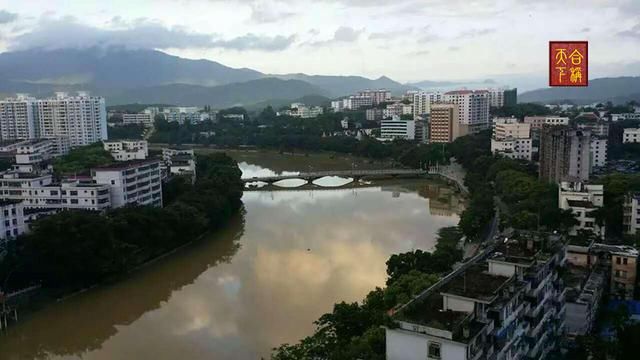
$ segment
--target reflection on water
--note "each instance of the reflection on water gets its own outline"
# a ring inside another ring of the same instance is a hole
[[[268,356],[271,348],[285,342],[293,342],[313,332],[313,321],[339,300],[354,301],[362,299],[367,292],[385,282],[385,262],[390,254],[418,248],[431,249],[434,244],[434,235],[438,228],[455,224],[460,204],[455,194],[445,187],[425,181],[407,181],[398,186],[320,190],[246,192],[243,198],[246,213],[223,231],[212,235],[204,241],[150,266],[115,285],[100,287],[39,311],[12,328],[8,334],[0,337],[1,358],[18,359],[44,358],[63,359],[252,359]],[[262,171],[257,166],[251,171]]]

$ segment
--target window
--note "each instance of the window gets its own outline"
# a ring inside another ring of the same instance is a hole
[[[78,199],[70,199],[70,203],[73,204],[78,204]]]
[[[9,215],[9,211],[8,210],[4,210],[4,215],[5,217]]]
[[[441,347],[440,343],[430,342],[428,348],[428,358],[431,359],[441,359]]]
[[[616,257],[616,264],[621,264],[621,258],[620,257]]]
[[[623,258],[622,261],[623,264],[626,265],[628,264],[628,259],[627,258]]]

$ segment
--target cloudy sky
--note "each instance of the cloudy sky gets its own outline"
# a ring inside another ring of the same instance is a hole
[[[0,0],[0,51],[20,50],[37,47],[56,48],[118,45],[134,48],[153,48],[184,57],[211,59],[233,67],[249,67],[267,73],[305,72],[311,74],[359,75],[370,77],[385,75],[401,81],[489,78],[501,75],[546,75],[548,40],[588,40],[590,44],[591,77],[623,75],[640,75],[640,0],[313,0],[121,0],[99,1],[77,0]]]

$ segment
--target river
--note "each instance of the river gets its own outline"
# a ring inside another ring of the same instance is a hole
[[[383,286],[386,278],[385,262],[391,254],[419,248],[428,250],[433,248],[435,233],[439,228],[456,224],[462,205],[453,190],[442,183],[423,180],[399,180],[374,183],[368,187],[321,190],[246,191],[243,197],[244,209],[224,230],[210,234],[203,240],[139,270],[117,283],[101,286],[50,305],[26,316],[0,336],[0,359],[256,359],[269,357],[270,349],[284,342],[294,342],[314,331],[313,321],[339,301],[359,301],[376,286]],[[285,156],[273,153],[235,153],[245,176],[324,168],[377,167],[367,161],[321,156]],[[325,179],[326,185],[335,185],[344,180]]]

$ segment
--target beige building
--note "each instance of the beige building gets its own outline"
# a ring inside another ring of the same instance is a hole
[[[509,138],[514,138],[523,139],[530,138],[531,125],[526,123],[522,123],[518,122],[516,118],[495,118],[494,121],[493,138],[497,140],[503,140]]]
[[[632,300],[634,296],[637,273],[637,261],[639,253],[638,250],[630,246],[602,244],[597,243],[592,247],[592,251],[599,255],[600,260],[604,265],[610,269],[610,297],[619,299]]]
[[[531,130],[540,130],[545,125],[569,125],[569,117],[547,116],[526,116],[524,119],[524,123],[531,125]]]
[[[430,129],[429,133],[431,143],[449,143],[455,140],[456,138],[467,134],[467,126],[459,124],[458,105],[452,104],[437,103],[431,105],[430,114]]]

